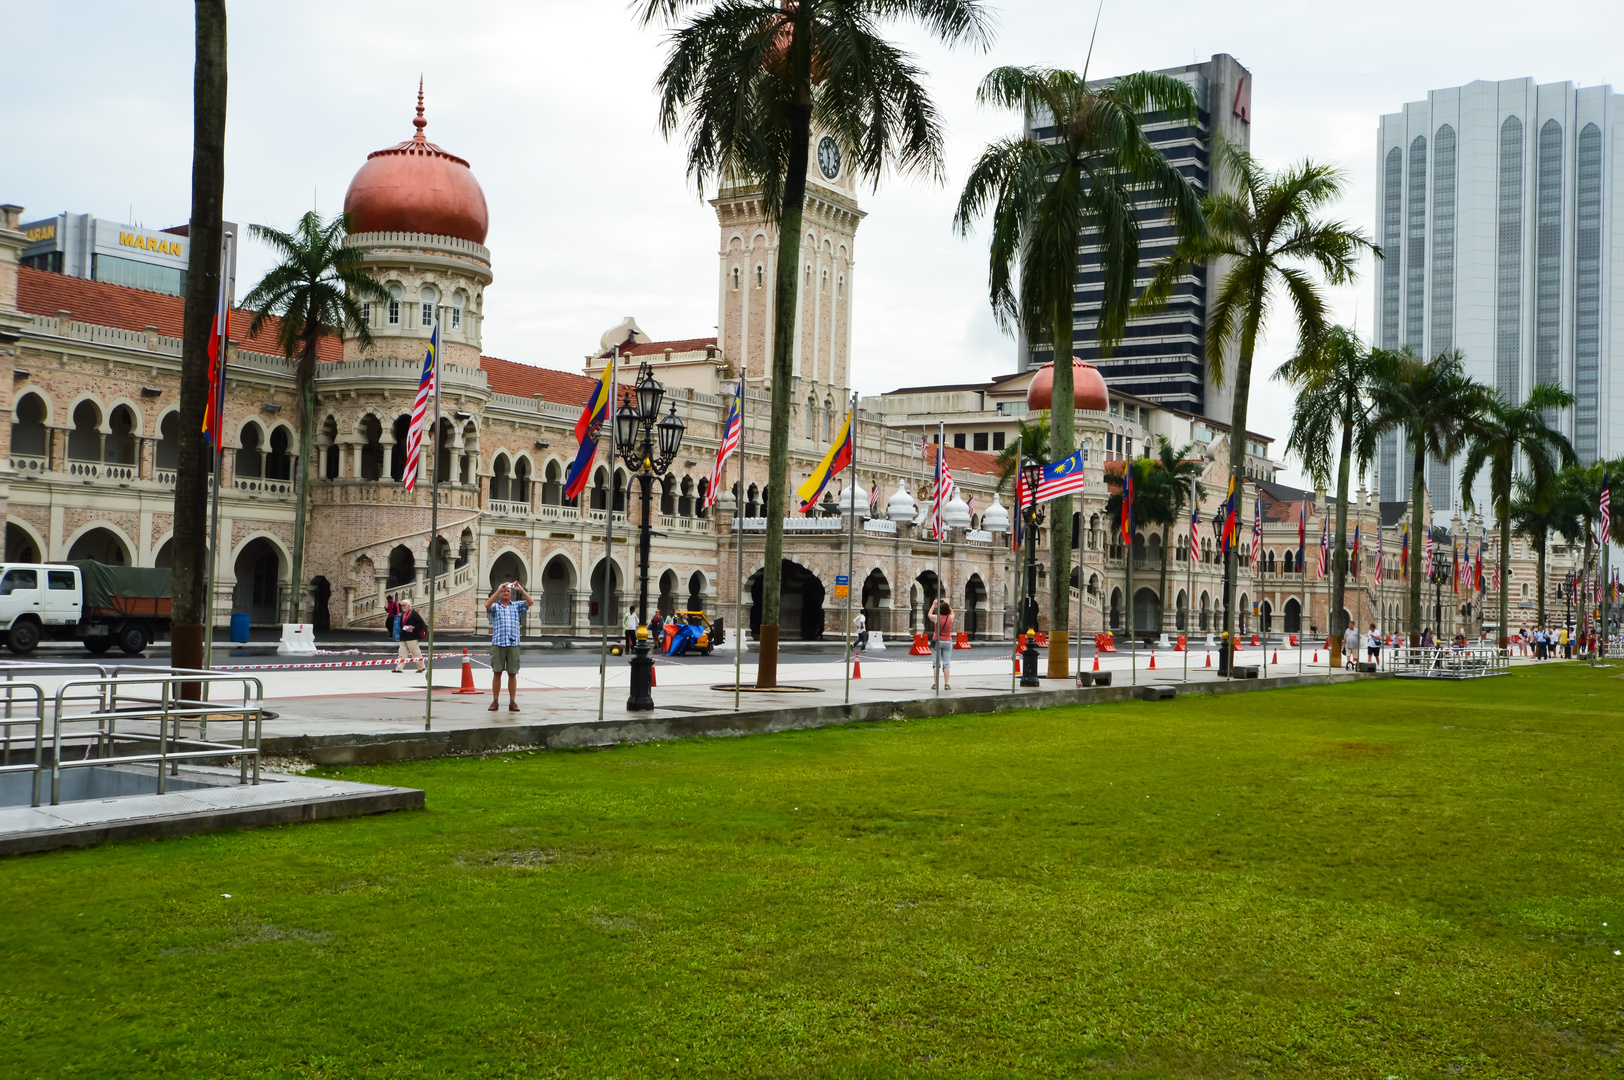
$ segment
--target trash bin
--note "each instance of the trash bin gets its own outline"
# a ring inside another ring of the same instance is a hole
[[[230,640],[235,643],[244,643],[249,642],[250,617],[247,613],[230,615]]]

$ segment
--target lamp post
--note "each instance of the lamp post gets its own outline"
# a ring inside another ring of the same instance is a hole
[[[1021,683],[1022,687],[1037,687],[1041,684],[1037,673],[1038,655],[1035,634],[1038,623],[1038,606],[1036,596],[1036,548],[1037,530],[1044,520],[1044,512],[1034,498],[1043,474],[1042,464],[1026,458],[1020,468],[1026,485],[1027,497],[1022,503],[1021,511],[1025,518],[1027,555],[1025,600],[1021,626],[1025,627]]]
[[[647,625],[651,534],[650,511],[653,481],[657,474],[663,474],[678,453],[686,426],[677,415],[674,402],[665,418],[658,417],[665,389],[654,377],[649,362],[643,361],[632,393],[623,395],[622,404],[615,414],[616,448],[624,461],[641,482],[642,506],[639,540],[639,588],[638,597],[639,627],[631,661],[631,683],[627,711],[648,711],[655,707],[651,695],[653,663]]]
[[[1444,636],[1442,623],[1441,592],[1441,586],[1449,580],[1449,570],[1442,560],[1437,559],[1428,580],[1435,588],[1434,623],[1436,630],[1435,639],[1441,643]]]

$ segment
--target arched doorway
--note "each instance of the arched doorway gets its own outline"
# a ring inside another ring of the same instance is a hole
[[[1189,629],[1188,594],[1182,589],[1177,592],[1175,601],[1176,605],[1176,615],[1175,619],[1176,629],[1182,633]]]
[[[281,618],[280,587],[281,558],[278,549],[266,538],[258,537],[246,544],[237,556],[234,567],[236,580],[233,590],[232,613],[249,615],[251,624],[277,624]]]
[[[1251,605],[1248,593],[1242,593],[1239,598],[1236,610],[1236,629],[1238,633],[1249,633],[1251,629]]]
[[[542,626],[551,627],[567,627],[573,625],[573,606],[572,591],[574,586],[573,569],[567,558],[560,554],[554,556],[547,562],[543,574],[540,598]]]
[[[416,574],[415,557],[409,548],[401,545],[393,549],[389,554],[386,588],[393,591],[414,584]]]
[[[891,603],[891,592],[888,580],[880,569],[876,568],[863,581],[861,596],[861,604],[869,630],[874,632],[889,633],[891,629],[889,622]]]
[[[1291,598],[1286,601],[1283,610],[1283,628],[1285,633],[1292,634],[1300,634],[1302,630],[1301,623],[1301,605],[1297,599]]]
[[[1109,614],[1109,626],[1113,631],[1120,628],[1121,618],[1122,590],[1118,587],[1113,587],[1110,595]]]
[[[798,632],[800,639],[811,641],[821,640],[825,627],[826,614],[823,607],[825,588],[815,574],[798,564],[783,559],[781,566],[781,595],[780,636]],[[762,573],[758,570],[750,580],[751,605],[750,616],[751,632],[759,636],[762,599]]]
[[[329,605],[332,595],[332,587],[325,576],[317,576],[312,581],[313,595],[313,608],[311,620],[316,633],[327,633],[331,627]]]
[[[969,635],[971,639],[975,639],[982,629],[982,622],[986,614],[987,592],[984,583],[979,574],[972,574],[966,583],[962,616],[958,621],[959,626]]]
[[[1272,632],[1272,604],[1268,601],[1264,601],[1260,604],[1259,613],[1259,618],[1261,631],[1265,634]]]
[[[501,583],[517,581],[528,589],[526,570],[520,557],[513,550],[505,550],[492,562],[489,574],[490,585],[493,592]]]
[[[701,611],[705,609],[705,593],[707,581],[703,572],[695,570],[690,576],[688,584],[688,595],[687,600],[688,610]]]
[[[39,550],[32,537],[18,525],[8,522],[5,531],[5,561],[10,562],[26,562],[31,563],[40,561]]]
[[[1199,617],[1198,628],[1202,631],[1208,631],[1212,628],[1211,617],[1211,598],[1209,592],[1203,591],[1199,601]]]
[[[669,569],[662,573],[659,579],[658,597],[656,603],[657,609],[665,616],[670,617],[677,609],[677,597],[678,581],[676,573]]]
[[[618,567],[604,560],[600,560],[593,570],[589,580],[590,597],[588,609],[590,626],[601,626],[606,617],[611,628],[618,625],[621,619],[621,592],[623,585]],[[605,611],[604,596],[606,572],[608,593],[607,610]]]
[[[93,528],[81,535],[71,546],[68,556],[69,560],[92,560],[111,565],[124,566],[131,565],[132,561],[123,541],[113,532],[104,528]]]
[[[1138,589],[1135,593],[1132,632],[1136,635],[1147,635],[1157,633],[1160,625],[1161,606],[1159,597],[1153,589],[1147,587]]]

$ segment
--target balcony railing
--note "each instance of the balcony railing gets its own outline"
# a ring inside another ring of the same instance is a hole
[[[47,458],[43,456],[25,455],[14,455],[9,459],[12,471],[26,475],[39,475],[47,471],[49,463]]]
[[[486,508],[487,512],[498,515],[519,517],[524,516],[530,516],[530,507],[528,502],[506,500],[488,499]]]
[[[136,466],[114,463],[69,459],[66,464],[68,475],[83,480],[102,479],[118,481],[129,481],[136,478]]]
[[[537,519],[543,520],[566,521],[578,521],[582,517],[579,508],[572,505],[551,505],[543,503],[535,508],[534,515]]]
[[[896,535],[897,531],[896,522],[886,519],[870,519],[864,522],[864,532],[888,535]]]
[[[784,532],[839,532],[845,528],[845,522],[839,517],[819,518],[785,517],[784,522]],[[754,531],[765,532],[767,523],[766,518],[739,518],[740,526],[743,531]]]
[[[286,480],[239,476],[233,478],[233,486],[236,490],[282,496],[291,495],[294,489],[294,483],[290,480]]]

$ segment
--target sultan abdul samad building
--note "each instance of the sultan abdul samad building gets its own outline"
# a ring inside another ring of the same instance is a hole
[[[554,368],[481,355],[485,292],[495,279],[485,195],[466,161],[427,140],[421,98],[411,139],[369,155],[347,189],[353,243],[391,299],[367,308],[373,346],[324,339],[320,354],[303,613],[320,627],[382,627],[384,597],[396,592],[423,604],[433,583],[441,625],[473,628],[492,583],[517,578],[537,596],[527,634],[592,634],[600,623],[607,516],[616,516],[609,619],[616,626],[636,591],[634,525],[640,518],[639,494],[601,448],[592,484],[574,505],[563,498],[563,478],[577,448],[572,429],[603,362],[595,345],[585,360],[548,357]],[[18,264],[27,243],[22,208],[8,205],[0,222],[0,347],[13,368],[1,495],[8,560],[91,558],[131,565],[168,566],[178,415],[182,297]],[[688,426],[679,460],[654,489],[651,595],[665,608],[700,607],[732,619],[738,534],[757,598],[764,531],[769,349],[777,238],[756,191],[727,189],[713,202],[721,230],[720,337],[655,341],[629,320],[605,336],[636,343],[622,354],[624,383],[648,360]],[[298,445],[291,363],[276,353],[274,327],[248,339],[249,311],[231,316],[216,621],[247,612],[256,625],[283,622],[288,605]],[[804,297],[799,318],[791,485],[807,476],[843,419],[848,390],[854,237],[861,218],[852,181],[832,144],[814,160],[806,217]],[[922,467],[919,444],[867,417],[858,435],[858,594],[875,628],[904,630],[937,590],[936,545],[915,522]],[[992,455],[948,450],[963,495],[952,504],[941,572],[952,598],[972,608],[960,625],[984,635],[1004,631],[1008,518],[1001,506],[973,522],[964,497],[985,510],[994,505]],[[842,476],[817,516],[793,518],[786,538],[785,639],[840,632],[835,576],[846,574]],[[439,536],[430,538],[428,484],[408,493],[401,483],[408,420],[435,305],[443,305],[442,421],[431,446],[442,488]],[[726,397],[740,372],[749,380],[742,492],[730,461],[729,488],[709,510],[702,508]],[[183,228],[160,241],[184,264]],[[869,520],[869,488],[881,484],[881,514]]]
[[[712,202],[718,223],[718,336],[654,341],[631,318],[543,366],[481,354],[485,291],[495,282],[486,199],[467,162],[427,141],[421,97],[411,139],[367,156],[345,200],[367,268],[391,298],[366,311],[374,345],[325,339],[320,349],[305,581],[298,584],[301,617],[327,628],[382,628],[384,598],[394,592],[422,605],[434,587],[441,626],[474,628],[492,583],[517,578],[539,599],[524,628],[531,635],[595,634],[605,613],[616,626],[635,593],[633,526],[642,511],[625,469],[600,452],[590,488],[574,503],[563,499],[563,479],[577,449],[572,428],[602,366],[604,344],[625,341],[623,383],[647,360],[688,428],[678,460],[654,488],[651,595],[663,609],[702,608],[732,620],[739,538],[743,537],[747,618],[755,624],[764,536],[770,352],[778,244],[756,188],[724,186]],[[0,489],[8,561],[90,558],[129,565],[168,566],[176,448],[185,229],[154,233],[71,215],[29,223],[18,206],[0,206],[0,351],[11,363]],[[904,388],[862,401],[857,432],[858,487],[850,500],[841,476],[816,512],[786,522],[783,629],[786,641],[841,632],[847,513],[858,513],[855,591],[873,629],[900,635],[916,628],[939,589],[959,607],[959,626],[980,638],[1009,635],[1019,587],[1009,543],[1009,513],[996,494],[995,454],[1041,403],[1027,394],[1041,367],[977,384]],[[1080,365],[1075,417],[1090,480],[1074,521],[1073,609],[1088,634],[1126,623],[1125,568],[1133,559],[1135,624],[1202,633],[1218,626],[1222,574],[1209,523],[1224,490],[1229,433],[1222,423],[1107,388],[1092,367]],[[292,364],[275,352],[275,326],[248,339],[249,312],[232,312],[215,618],[246,612],[257,625],[283,622],[295,589],[290,572],[298,446]],[[856,234],[863,216],[836,141],[817,134],[810,163],[792,391],[791,488],[809,474],[838,429],[850,394]],[[1263,547],[1237,588],[1241,626],[1290,632],[1327,626],[1327,584],[1295,554],[1300,518],[1312,550],[1331,506],[1325,495],[1275,484],[1269,437],[1247,432],[1247,521],[1257,497],[1264,503]],[[1144,528],[1128,552],[1103,512],[1111,481],[1161,436],[1202,460],[1207,534],[1193,553],[1183,523],[1171,531],[1165,619],[1159,579],[1163,536]],[[1408,602],[1397,559],[1406,507],[1362,492],[1349,518],[1366,539],[1347,617],[1397,628]],[[442,421],[428,446],[441,482],[440,534],[430,538],[429,486],[408,493],[400,482],[409,414],[436,305],[444,322]],[[741,488],[736,457],[715,507],[702,507],[727,396],[741,373],[748,386]],[[940,560],[924,514],[938,420],[949,428],[942,451],[957,483]],[[1518,624],[1531,620],[1532,554],[1520,540],[1508,575]],[[1437,605],[1445,625],[1481,628],[1484,605],[1445,587]],[[1039,598],[1048,627],[1047,529],[1039,529]],[[1450,536],[1481,542],[1482,522],[1454,521]],[[614,556],[605,562],[605,522],[614,514]],[[1379,533],[1385,581],[1373,581]],[[609,611],[600,610],[605,573],[610,575]]]

